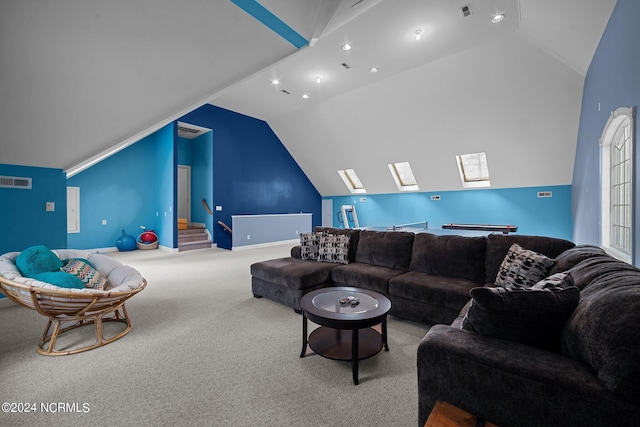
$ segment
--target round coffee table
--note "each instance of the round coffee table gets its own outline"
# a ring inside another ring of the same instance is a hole
[[[300,357],[306,357],[307,344],[315,353],[331,359],[351,361],[353,380],[354,384],[358,385],[358,361],[372,356],[380,352],[383,348],[388,352],[386,318],[391,307],[391,303],[388,298],[381,294],[373,291],[352,287],[334,287],[316,290],[308,293],[303,296],[300,303],[303,319],[303,345]],[[307,319],[321,326],[308,335],[307,323]],[[381,333],[372,327],[381,324]]]

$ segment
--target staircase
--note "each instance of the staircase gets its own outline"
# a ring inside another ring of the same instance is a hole
[[[178,229],[178,251],[183,251],[206,248],[212,248],[212,243],[209,234],[203,225],[191,225],[185,229]]]

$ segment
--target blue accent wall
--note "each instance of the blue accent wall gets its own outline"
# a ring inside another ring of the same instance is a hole
[[[66,219],[66,176],[64,171],[60,169],[45,168],[0,164],[0,176],[32,177],[32,189],[0,188],[0,198],[2,205],[0,212],[0,254],[13,251],[21,251],[29,246],[41,244],[53,249],[67,248]],[[46,202],[54,202],[54,211],[45,211]]]
[[[441,228],[445,223],[518,225],[518,234],[551,236],[571,240],[573,227],[571,212],[571,186],[555,186],[499,189],[483,189],[436,192],[424,192],[376,195],[359,195],[328,197],[323,199],[331,199],[333,204],[333,226],[343,227],[336,214],[342,205],[355,205],[360,227],[387,226],[424,221],[429,222],[429,228]],[[537,198],[538,191],[552,191],[554,197],[546,198]],[[439,195],[441,200],[431,200],[431,195]],[[365,198],[366,202],[360,202],[361,198]]]
[[[174,231],[175,227],[174,210],[175,191],[174,178],[178,151],[174,149],[174,124],[170,124],[151,135],[67,180],[67,186],[80,187],[80,233],[70,233],[67,237],[68,247],[83,249],[105,248],[114,247],[123,230],[128,234],[137,237],[141,231],[140,226],[155,230],[160,237],[160,245],[175,247]]]
[[[636,0],[618,0],[586,75],[578,137],[572,189],[572,206],[574,221],[574,239],[577,243],[601,245],[600,232],[600,208],[601,204],[600,185],[600,154],[599,139],[612,111],[619,107],[637,106],[640,102],[640,55],[638,55],[638,44],[640,40],[640,27],[637,22],[640,17],[640,3]],[[640,200],[640,186],[636,178],[640,176],[636,171],[635,200]],[[634,248],[640,245],[637,231],[634,237]],[[640,225],[638,208],[636,210],[636,228]],[[638,160],[640,153],[636,145],[636,168],[639,164]],[[635,265],[640,265],[638,255],[640,251],[636,251]]]
[[[213,237],[214,235],[214,229],[213,216],[208,214],[202,203],[203,198],[211,210],[216,209],[213,205],[213,182],[214,178],[213,167],[213,132],[208,132],[191,140],[190,144],[193,155],[193,159],[191,171],[191,221],[197,223],[203,223]]]
[[[193,140],[181,137],[177,137],[178,153],[178,164],[181,165],[191,166],[193,159],[193,154],[192,141]]]
[[[158,235],[160,244],[170,248],[177,248],[177,174],[178,146],[175,142],[177,139],[177,125],[173,123],[164,127],[155,133],[153,137],[155,144],[155,188],[157,192],[156,209],[159,218],[156,233]]]
[[[297,213],[302,212],[313,213],[313,225],[321,225],[321,196],[266,122],[208,104],[207,104],[178,119],[182,122],[193,124],[213,130],[213,180],[212,200],[209,205],[213,211],[214,241],[220,247],[230,249],[232,244],[230,235],[216,223],[220,220],[231,227],[231,215]],[[223,207],[223,211],[215,211],[216,204]],[[200,155],[194,155],[194,168],[196,160]]]

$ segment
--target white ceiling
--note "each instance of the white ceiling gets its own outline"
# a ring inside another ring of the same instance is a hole
[[[347,192],[336,170],[354,167],[370,194],[396,191],[385,163],[410,160],[421,190],[461,189],[454,158],[456,153],[487,151],[492,184],[497,187],[570,184],[585,74],[616,0],[323,0],[261,0],[263,5],[313,44],[299,50],[228,0],[137,0],[58,0],[54,3],[31,0],[4,0],[0,5],[0,123],[3,130],[0,162],[77,170],[114,147],[124,147],[207,102],[267,121],[323,196]],[[495,11],[507,14],[502,24],[491,24],[488,20]],[[474,14],[464,19],[458,8],[469,3]],[[412,33],[420,27],[426,36],[418,43]],[[340,46],[348,40],[354,47],[345,53]],[[269,82],[275,76],[282,82],[277,88]],[[325,80],[319,85],[314,80],[320,72]],[[377,74],[368,73],[371,66],[380,67]]]

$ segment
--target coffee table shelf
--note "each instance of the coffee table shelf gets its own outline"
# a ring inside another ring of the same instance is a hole
[[[349,330],[341,330],[324,327],[319,327],[312,332],[308,338],[308,342],[309,346],[315,353],[334,360],[350,361],[352,358],[352,339],[353,333]],[[359,335],[358,360],[362,360],[378,354],[383,349],[383,339],[381,333],[372,328],[358,330]]]

